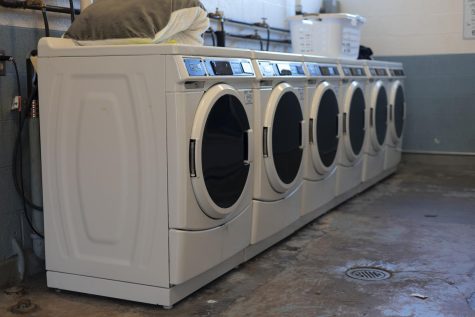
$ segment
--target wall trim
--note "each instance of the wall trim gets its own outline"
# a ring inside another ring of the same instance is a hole
[[[418,154],[437,155],[441,155],[460,156],[475,156],[475,153],[471,152],[456,152],[436,151],[429,151],[409,150],[403,150],[403,153],[408,154]]]

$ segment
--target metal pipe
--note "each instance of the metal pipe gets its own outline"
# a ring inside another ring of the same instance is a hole
[[[43,10],[41,5],[31,5],[26,2],[28,1],[10,1],[0,0],[0,6],[7,7],[5,8],[22,9],[26,9],[39,11]],[[70,8],[66,7],[57,6],[51,5],[45,5],[46,11],[49,12],[62,13],[67,14],[71,14],[71,12]],[[75,9],[74,11],[76,15],[80,15],[80,11],[79,9]]]
[[[224,22],[242,25],[242,26],[246,26],[252,28],[257,28],[265,30],[269,29],[270,31],[275,32],[283,33],[288,34],[290,33],[290,30],[280,28],[270,27],[260,26],[253,23],[249,23],[235,20],[226,18],[224,18]]]
[[[25,258],[23,251],[20,246],[18,242],[15,238],[12,238],[12,248],[15,253],[17,256],[17,266],[18,276],[20,281],[23,281],[26,269]]]
[[[32,102],[29,123],[29,137],[30,159],[30,169],[31,191],[31,198],[34,203],[39,205],[43,205],[42,188],[41,154],[40,137],[40,127],[38,102],[34,99]],[[33,251],[37,257],[43,260],[45,259],[44,241],[38,235],[33,233],[31,236],[33,244]],[[33,225],[39,233],[44,234],[44,222],[43,213],[34,209],[32,212],[32,221]]]
[[[227,18],[218,18],[214,16],[209,16],[210,20],[219,23],[223,23],[255,29],[267,30],[268,29],[272,32],[277,33],[282,33],[287,35],[290,34],[290,31],[286,29],[271,27],[266,27],[258,25],[251,23],[239,21]]]
[[[253,35],[243,35],[228,33],[226,33],[226,36],[232,38],[237,38],[245,40],[264,41],[263,40],[262,38],[258,38]],[[287,44],[291,45],[291,41],[289,40],[283,40],[271,39],[268,41],[272,43]]]

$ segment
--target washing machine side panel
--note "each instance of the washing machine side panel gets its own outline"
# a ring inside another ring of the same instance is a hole
[[[165,287],[169,286],[168,254],[166,156],[163,150],[166,146],[166,129],[164,97],[164,77],[162,56],[142,57],[139,63],[135,57],[118,56],[112,57],[62,58],[40,58],[39,65],[40,69],[41,127],[46,243],[46,270]]]

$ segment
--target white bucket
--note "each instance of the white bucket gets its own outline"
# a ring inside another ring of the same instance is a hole
[[[317,55],[335,58],[357,59],[359,51],[361,36],[361,28],[366,20],[362,16],[347,14],[318,14],[320,15],[302,16],[294,16],[288,18],[290,26],[292,41],[293,52],[296,53]]]

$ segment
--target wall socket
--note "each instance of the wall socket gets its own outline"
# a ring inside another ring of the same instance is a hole
[[[4,61],[0,61],[0,76],[6,76],[6,62]],[[5,55],[5,51],[4,50],[0,50],[0,56],[1,56]]]

